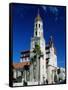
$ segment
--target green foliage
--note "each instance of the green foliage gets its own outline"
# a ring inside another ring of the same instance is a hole
[[[37,44],[36,44],[34,49],[33,52],[33,53],[37,55],[41,55],[41,53],[40,46]]]
[[[34,55],[31,60],[31,62],[33,62],[37,59],[36,58],[40,59],[38,58],[43,57],[42,52],[41,54],[40,46],[37,44],[36,44],[34,49],[32,53],[34,54]]]

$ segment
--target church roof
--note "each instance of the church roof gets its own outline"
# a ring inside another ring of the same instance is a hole
[[[14,63],[13,66],[14,69],[19,69],[24,68],[25,65],[29,66],[30,64],[30,62],[23,62],[19,63]]]

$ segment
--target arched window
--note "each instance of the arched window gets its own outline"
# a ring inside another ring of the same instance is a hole
[[[37,35],[37,30],[35,33],[36,37]]]
[[[40,25],[39,23],[39,27],[40,29]]]
[[[37,25],[36,23],[36,27],[37,29]]]

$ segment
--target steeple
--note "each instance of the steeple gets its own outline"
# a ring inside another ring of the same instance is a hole
[[[53,38],[54,37],[50,36],[50,40],[49,43],[50,47],[53,47],[54,46],[53,42]]]
[[[35,21],[42,21],[39,11],[39,10],[38,8],[38,13],[36,19],[35,17]]]
[[[34,26],[34,37],[43,37],[43,23],[39,12],[39,8],[38,11],[37,15],[35,19]]]
[[[53,38],[54,37],[50,36],[49,46],[54,48],[54,52],[56,55],[56,48],[54,47]]]

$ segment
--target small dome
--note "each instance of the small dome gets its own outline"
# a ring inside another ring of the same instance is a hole
[[[39,14],[35,19],[35,21],[42,21],[41,17],[40,16]]]

